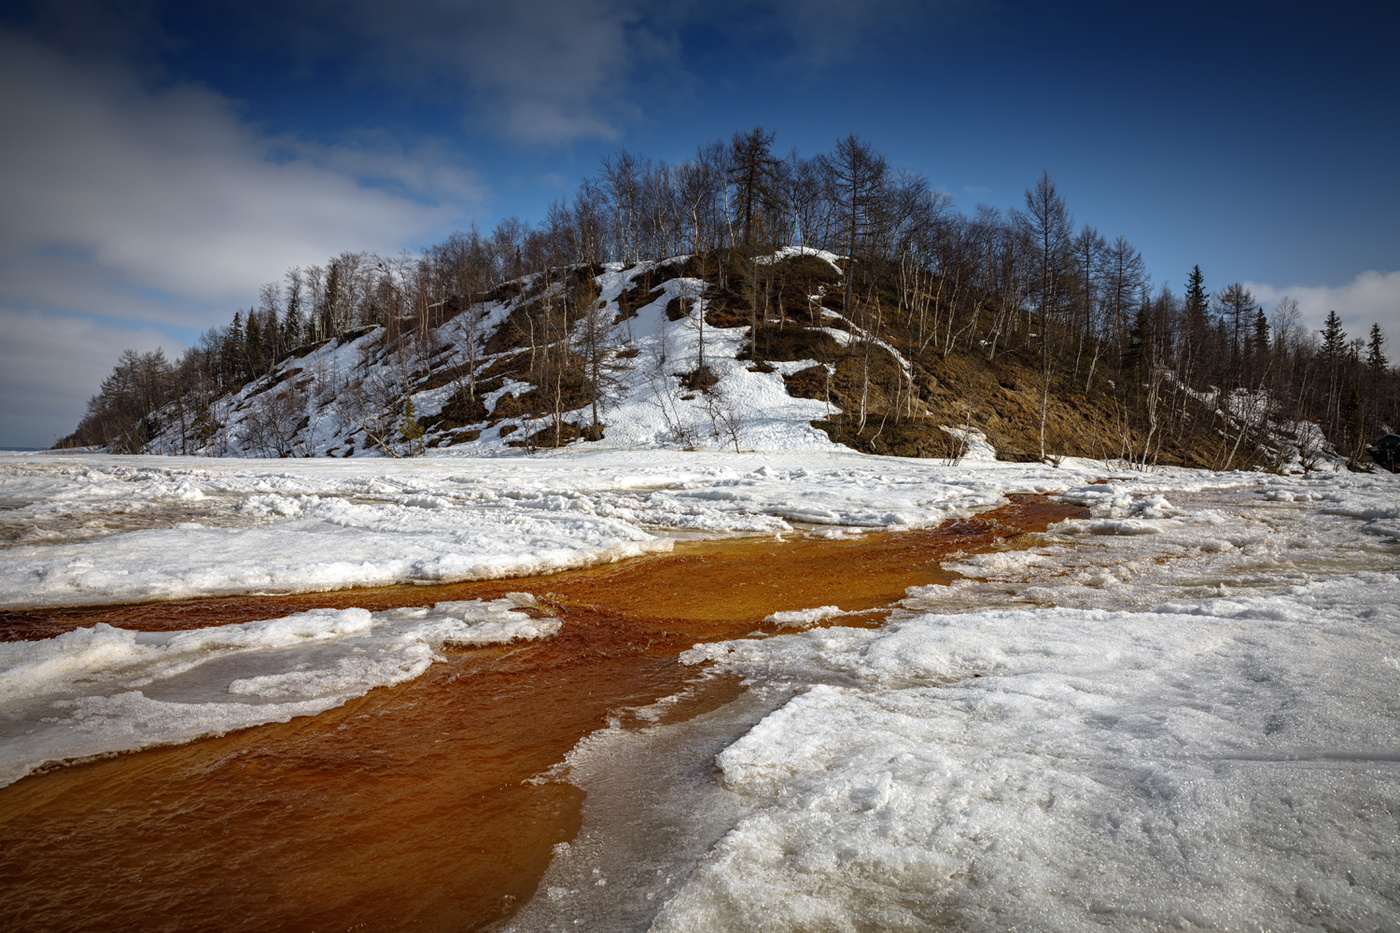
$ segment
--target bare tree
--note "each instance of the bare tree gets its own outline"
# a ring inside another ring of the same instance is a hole
[[[837,205],[838,225],[843,232],[848,265],[845,273],[844,310],[849,314],[852,309],[852,289],[857,252],[871,228],[883,195],[887,166],[883,157],[876,153],[871,145],[853,133],[837,141],[835,152],[821,158],[831,199]]]
[[[1230,357],[1233,364],[1238,365],[1241,359],[1242,349],[1242,333],[1254,308],[1254,298],[1251,292],[1240,283],[1236,282],[1229,285],[1217,296],[1216,303],[1230,335]]]
[[[244,420],[249,439],[267,456],[285,458],[309,452],[309,439],[303,439],[301,433],[311,420],[307,413],[309,396],[305,390],[306,380],[292,379],[290,383],[270,388],[256,395]]]
[[[1041,320],[1042,386],[1039,439],[1041,458],[1045,456],[1045,438],[1051,371],[1050,337],[1052,320],[1059,312],[1062,296],[1062,274],[1067,264],[1072,224],[1063,197],[1059,195],[1047,171],[1033,188],[1025,192],[1026,213],[1025,218],[1035,246],[1039,278],[1038,302]]]
[[[729,180],[734,185],[741,229],[741,245],[747,249],[755,244],[755,220],[780,199],[781,193],[777,183],[782,162],[772,155],[771,147],[776,134],[757,126],[746,133],[734,133],[730,148]]]

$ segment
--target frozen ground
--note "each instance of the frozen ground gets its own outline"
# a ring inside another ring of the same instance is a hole
[[[571,450],[533,458],[257,462],[18,455],[0,456],[0,599],[7,605],[65,604],[500,575],[585,564],[667,546],[678,535],[926,525],[996,503],[1013,491],[1051,491],[1091,507],[1091,518],[1059,525],[1036,550],[966,557],[954,587],[917,590],[883,630],[831,628],[697,647],[685,659],[754,684],[741,701],[688,723],[604,731],[575,750],[570,777],[590,791],[583,834],[560,855],[517,928],[702,930],[1027,929],[1397,929],[1400,918],[1400,490],[1390,475],[1112,474],[1102,465],[1068,460],[1058,468],[980,462],[956,467],[817,450],[745,455]],[[169,741],[327,707],[376,685],[415,676],[446,641],[550,635],[505,604],[449,604],[415,614],[344,611],[150,637],[99,629],[4,648],[0,658],[0,762],[9,781],[37,761]]]

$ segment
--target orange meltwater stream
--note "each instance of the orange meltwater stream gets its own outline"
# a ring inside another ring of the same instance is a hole
[[[871,625],[912,586],[948,581],[939,563],[955,553],[978,551],[1084,511],[1027,495],[997,510],[931,530],[838,538],[738,539],[680,544],[669,554],[543,577],[290,596],[203,600],[113,608],[0,613],[0,638],[43,638],[98,621],[144,630],[179,629],[274,617],[315,607],[380,609],[530,592],[564,622],[558,634],[536,642],[456,651],[412,682],[377,690],[321,715],[34,774],[0,791],[0,927],[9,930],[295,930],[476,929],[506,917],[534,891],[555,846],[578,830],[583,791],[562,781],[532,781],[616,713],[683,692],[701,677],[676,656],[694,643],[751,635],[770,613],[828,605],[871,614],[858,618]],[[738,687],[716,680],[674,716],[692,715],[721,703]]]

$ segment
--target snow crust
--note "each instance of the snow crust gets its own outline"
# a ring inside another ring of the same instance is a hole
[[[484,602],[453,602],[373,613],[362,608],[313,610],[276,619],[177,632],[147,633],[115,628],[104,623],[40,641],[0,643],[0,787],[47,764],[181,742],[327,710],[377,687],[403,682],[421,675],[446,646],[480,645],[547,636],[558,630],[558,620],[533,618],[517,610],[531,600],[525,597]]]
[[[1396,918],[1396,715],[1397,576],[1364,574],[1301,587],[1279,596],[1207,602],[1188,611],[1130,613],[1075,608],[910,618],[883,631],[840,630],[695,651],[738,671],[753,667],[816,682],[716,758],[727,788],[767,803],[733,827],[653,929],[758,929],[760,916],[768,929],[920,929],[937,918],[966,929],[1051,928],[1293,928],[1323,916],[1352,929],[1379,929]]]

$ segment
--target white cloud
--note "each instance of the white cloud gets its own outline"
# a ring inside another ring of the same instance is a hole
[[[0,307],[0,445],[46,447],[76,428],[89,398],[96,393],[102,380],[110,373],[123,349],[146,351],[163,348],[168,358],[177,357],[184,347],[153,327],[127,328],[80,317],[38,312],[18,312]]]
[[[1321,286],[1293,285],[1281,287],[1267,283],[1245,282],[1246,286],[1266,309],[1272,309],[1285,295],[1298,301],[1303,326],[1314,331],[1321,328],[1329,311],[1335,310],[1350,337],[1366,337],[1372,323],[1379,323],[1386,335],[1390,347],[1400,347],[1400,271],[1385,272],[1367,271],[1358,275],[1350,282],[1340,286]]]
[[[242,118],[231,101],[204,87],[178,84],[153,91],[131,68],[98,58],[77,61],[31,39],[0,31],[0,233],[0,444],[46,445],[74,428],[84,406],[123,348],[146,350],[161,344],[173,358],[180,342],[146,324],[200,330],[227,323],[235,309],[253,303],[260,283],[278,280],[289,266],[318,263],[347,249],[387,252],[438,237],[466,221],[466,211],[482,197],[476,177],[454,166],[448,153],[428,147],[411,152],[372,138],[331,146],[266,135]]]
[[[128,315],[134,312],[131,294],[156,293],[195,305],[249,300],[259,282],[275,279],[290,265],[316,262],[348,248],[388,250],[449,228],[478,193],[476,181],[436,152],[410,154],[383,148],[314,146],[262,135],[242,120],[228,100],[202,87],[180,85],[152,93],[128,71],[109,66],[82,65],[18,36],[0,33],[0,123],[6,127],[6,145],[0,149],[0,298],[8,305],[55,307],[37,298],[74,280],[109,290]],[[61,309],[105,314],[106,307],[70,304]],[[152,300],[147,317],[164,320],[169,312]],[[447,201],[425,204],[431,191]]]

